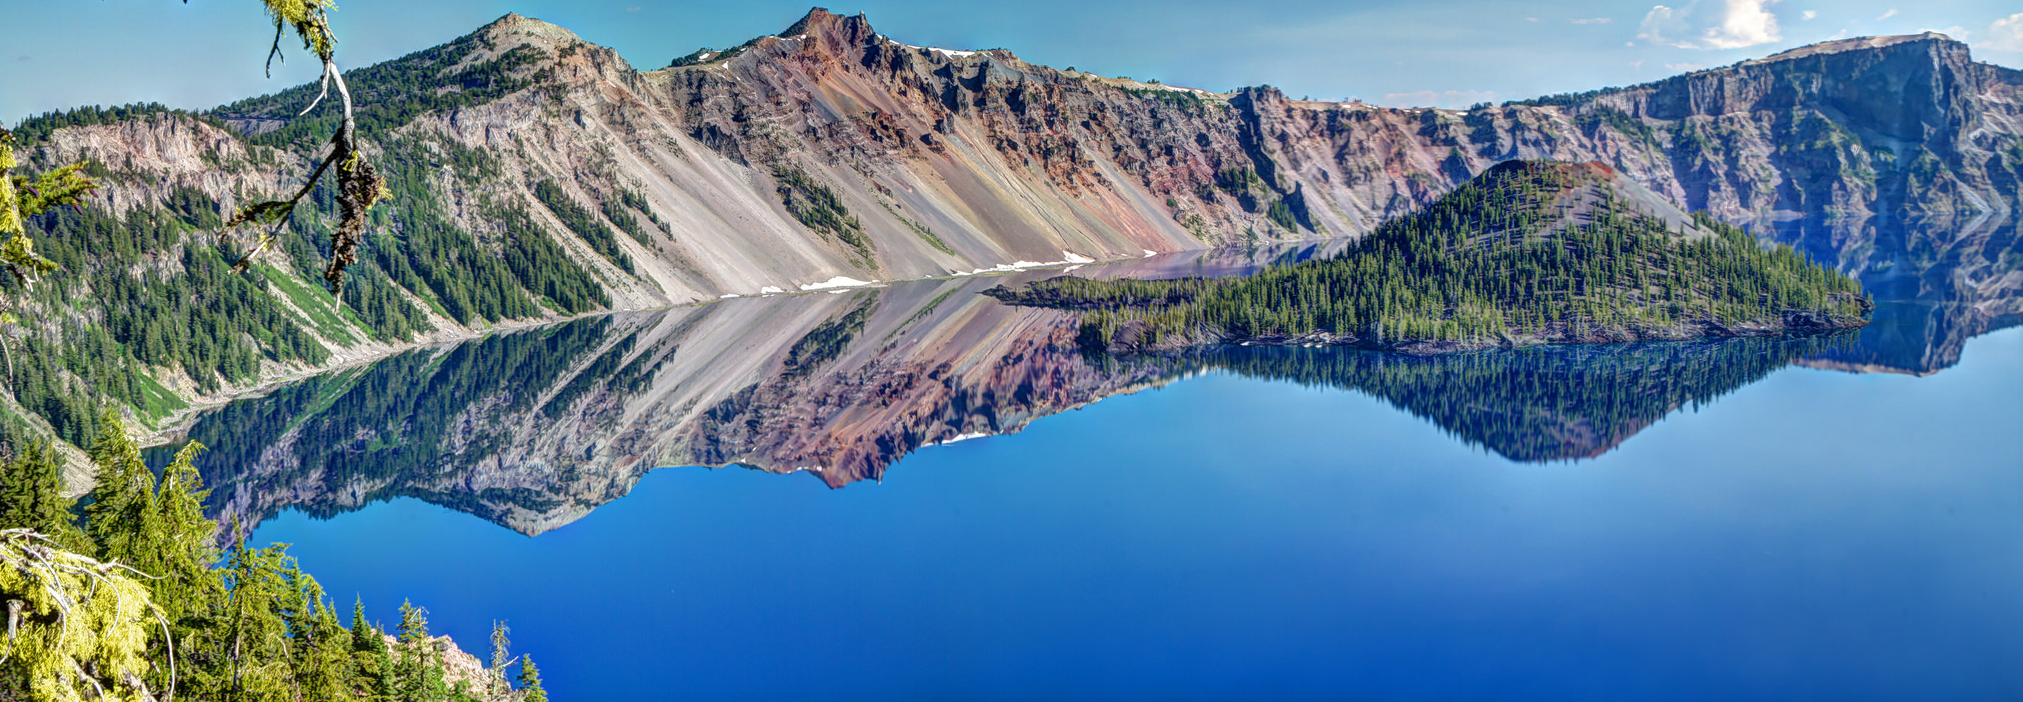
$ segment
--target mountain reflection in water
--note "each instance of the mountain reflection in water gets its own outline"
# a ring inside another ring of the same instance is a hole
[[[1361,391],[1438,425],[1454,436],[1513,460],[1532,462],[1596,457],[1678,409],[1697,406],[1760,379],[1793,362],[1851,341],[1845,334],[1832,337],[1731,339],[1722,341],[1543,347],[1419,357],[1347,350],[1299,348],[1223,348],[1198,355],[1201,365],[1247,376]]]
[[[1956,362],[1966,338],[2017,323],[2018,272],[1977,263],[1972,276],[1906,275],[1884,265],[1883,285],[1918,298],[1882,304],[1869,328],[1834,336],[1629,345],[1549,347],[1418,358],[1345,349],[1223,348],[1167,357],[1088,358],[1074,346],[1074,318],[1054,310],[1006,307],[978,292],[1060,274],[1056,271],[909,283],[837,293],[738,299],[703,306],[590,318],[408,353],[295,383],[206,414],[187,433],[212,449],[200,458],[215,516],[251,526],[287,507],[326,517],[383,500],[409,496],[466,512],[530,535],[553,529],[625,494],[655,466],[740,465],[776,473],[808,472],[833,487],[871,478],[919,447],[966,438],[1017,432],[1032,420],[1206,371],[1358,390],[1432,422],[1462,440],[1518,462],[1597,457],[1677,410],[1704,404],[1793,364],[1857,372],[1934,373]],[[1076,270],[1077,275],[1159,277],[1240,274],[1264,264],[1327,255],[1335,243],[1166,256]],[[2014,245],[2014,235],[1983,236],[1977,245]]]

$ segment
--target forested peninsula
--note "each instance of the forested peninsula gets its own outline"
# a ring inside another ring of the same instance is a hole
[[[1745,231],[1701,215],[1689,215],[1604,164],[1531,161],[1501,163],[1413,214],[1386,223],[1336,257],[1271,267],[1240,279],[1092,280],[1066,275],[1015,289],[999,286],[986,293],[1012,304],[1074,310],[1083,317],[1078,341],[1086,349],[1119,352],[1168,350],[1215,344],[1339,345],[1417,353],[1556,343],[1595,343],[1823,332],[1863,326],[1871,307],[1858,282],[1810,261],[1786,245],[1764,246]]]

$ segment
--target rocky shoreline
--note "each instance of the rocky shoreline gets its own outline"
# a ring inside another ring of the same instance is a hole
[[[1418,339],[1384,339],[1375,335],[1334,334],[1323,330],[1299,335],[1241,335],[1218,329],[1199,329],[1183,335],[1165,335],[1155,344],[1140,343],[1143,324],[1130,321],[1119,327],[1110,344],[1092,343],[1091,334],[1080,337],[1083,350],[1120,355],[1137,354],[1166,354],[1208,347],[1251,346],[1311,347],[1345,347],[1410,355],[1427,355],[1550,345],[1605,344],[1709,340],[1748,337],[1828,335],[1867,326],[1868,318],[1803,310],[1787,310],[1778,322],[1754,321],[1726,325],[1716,320],[1695,320],[1668,326],[1613,326],[1574,328],[1563,324],[1547,328],[1543,333],[1510,335],[1461,341]]]

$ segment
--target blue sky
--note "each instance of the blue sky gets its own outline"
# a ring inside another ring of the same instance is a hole
[[[839,13],[866,12],[880,32],[906,43],[961,48],[1008,47],[1032,62],[1219,90],[1266,83],[1315,99],[1359,98],[1379,104],[1457,106],[1646,81],[1699,67],[1722,65],[1829,38],[1939,30],[1970,42],[1978,59],[2023,68],[2023,7],[2011,0],[1646,0],[1492,0],[1236,1],[1168,0],[977,2],[922,0],[857,0],[829,7]],[[272,35],[255,0],[0,0],[0,16],[10,19],[0,49],[0,123],[71,105],[150,101],[197,109],[280,89],[314,76],[301,54],[266,79],[261,65]],[[724,47],[783,29],[807,10],[808,0],[687,2],[560,0],[341,0],[334,22],[341,38],[340,65],[361,66],[451,40],[509,11],[553,21],[596,43],[615,48],[638,68],[655,68],[700,46]]]

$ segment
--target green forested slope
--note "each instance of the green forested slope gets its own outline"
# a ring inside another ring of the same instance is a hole
[[[512,192],[496,157],[441,137],[398,130],[427,112],[480,104],[547,81],[537,65],[546,55],[530,46],[499,52],[474,36],[346,74],[359,103],[358,121],[391,192],[380,206],[339,300],[321,282],[337,207],[330,189],[318,187],[278,235],[275,247],[243,275],[230,272],[247,238],[220,238],[226,211],[212,194],[123,165],[87,161],[86,170],[127,203],[117,209],[98,204],[52,211],[24,222],[31,240],[64,271],[42,286],[14,290],[32,322],[18,327],[8,374],[15,403],[0,413],[0,444],[20,446],[50,436],[81,447],[96,433],[100,408],[122,407],[144,424],[152,424],[187,406],[189,397],[257,382],[265,362],[318,365],[329,361],[333,350],[368,342],[405,343],[437,328],[429,313],[475,329],[510,320],[585,313],[610,305],[605,290],[514,197],[484,195],[480,199],[497,231],[472,232],[444,212],[445,187]],[[21,153],[38,153],[64,128],[127,124],[144,131],[205,125],[244,128],[252,136],[234,136],[250,157],[234,160],[205,152],[206,166],[239,175],[278,167],[282,151],[313,164],[338,116],[333,100],[275,130],[261,125],[293,118],[316,94],[310,84],[196,114],[154,105],[79,108],[25,120],[15,132]],[[601,253],[630,268],[607,229],[586,236]]]
[[[1511,162],[1500,165],[1415,214],[1385,224],[1337,257],[1274,267],[1243,278],[1154,281],[1058,278],[993,293],[1010,303],[1083,310],[1083,342],[1094,347],[1158,348],[1210,340],[1299,340],[1377,346],[1435,343],[1471,345],[1516,341],[1591,341],[1719,335],[1737,328],[1762,329],[1859,326],[1867,305],[1857,282],[1809,261],[1788,247],[1765,248],[1742,230],[1700,216],[1691,230],[1676,229],[1639,194],[1626,192],[1614,172],[1598,164]]]

